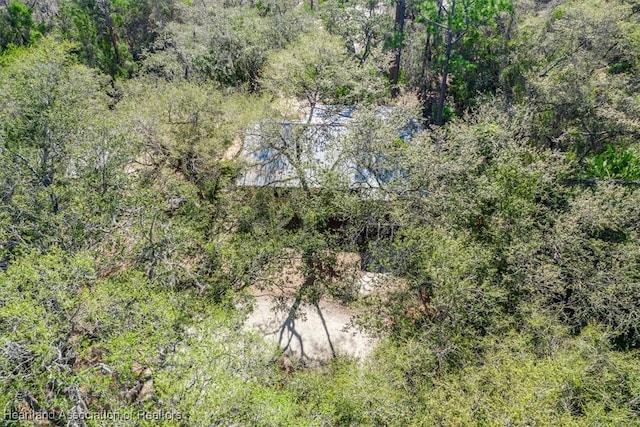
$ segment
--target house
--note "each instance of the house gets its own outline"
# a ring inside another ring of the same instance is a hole
[[[376,152],[374,145],[362,140],[362,132],[367,130],[356,108],[340,106],[318,106],[307,120],[267,121],[254,125],[246,134],[239,156],[246,166],[236,181],[236,185],[251,187],[296,187],[319,188],[330,179],[336,179],[350,189],[376,189],[405,173],[396,167],[389,167],[389,162],[384,153]],[[416,119],[405,120],[403,125],[392,131],[396,137],[407,142],[421,127]],[[375,111],[373,120],[389,124],[396,109],[392,107],[382,107]]]
[[[366,197],[383,203],[389,196],[388,190],[391,185],[405,180],[407,174],[394,159],[393,146],[400,142],[409,142],[414,135],[422,129],[418,120],[393,107],[378,107],[375,111],[361,112],[352,107],[321,106],[307,120],[267,121],[254,125],[247,133],[237,156],[245,165],[235,182],[237,186],[254,188],[315,189],[324,187],[329,183],[344,190],[365,192]],[[397,233],[397,225],[385,220],[372,218],[362,229],[357,236],[351,236],[358,247],[363,269],[377,269],[368,243],[386,239]],[[330,218],[324,226],[338,230],[344,227],[348,221],[344,218]],[[294,216],[286,227],[292,229],[300,226],[300,218]]]

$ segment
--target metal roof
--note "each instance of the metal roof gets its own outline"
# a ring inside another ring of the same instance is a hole
[[[302,175],[310,188],[321,187],[325,179],[338,179],[352,189],[361,188],[379,188],[382,182],[391,180],[394,175],[403,173],[398,170],[375,170],[375,160],[370,153],[358,153],[351,150],[346,142],[350,129],[354,123],[354,107],[323,106],[316,109],[311,120],[305,121],[264,121],[247,130],[240,156],[246,165],[236,184],[243,186],[299,187]],[[406,141],[419,127],[416,120],[398,130],[398,137]],[[384,118],[394,107],[383,107],[376,110],[376,115]]]

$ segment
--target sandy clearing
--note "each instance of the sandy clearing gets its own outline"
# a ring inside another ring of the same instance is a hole
[[[315,363],[330,359],[336,356],[349,356],[362,359],[369,355],[375,344],[375,340],[367,333],[357,328],[353,327],[351,323],[353,314],[348,308],[338,303],[326,301],[320,301],[317,306],[307,303],[303,303],[292,298],[283,299],[267,295],[260,295],[255,297],[252,311],[245,324],[245,329],[260,332],[267,341],[279,346],[284,352],[293,358],[308,363]]]
[[[371,352],[378,341],[370,334],[354,326],[352,321],[355,313],[351,308],[327,296],[320,299],[317,305],[304,301],[296,300],[295,296],[303,285],[304,279],[300,272],[300,260],[292,256],[291,260],[267,280],[257,283],[248,290],[253,302],[253,306],[244,326],[246,330],[258,332],[269,342],[280,348],[293,359],[300,360],[305,363],[314,363],[328,360],[336,356],[348,356],[364,360]],[[390,275],[360,271],[360,256],[356,253],[337,253],[336,274],[336,281],[345,286],[354,287],[361,296],[382,292],[397,281]]]

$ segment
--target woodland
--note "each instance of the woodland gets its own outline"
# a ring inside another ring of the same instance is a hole
[[[640,142],[640,0],[0,0],[0,425],[5,426],[603,426],[640,425]],[[294,256],[303,281],[295,293],[300,302],[332,298],[359,310],[353,325],[377,337],[377,345],[365,360],[339,355],[314,366],[292,359],[243,327],[250,287],[279,271]],[[302,155],[308,144],[303,130],[321,105],[354,110],[348,130],[333,142],[363,163],[378,182],[374,189],[353,188],[339,171],[319,168]],[[247,167],[244,157],[227,155],[258,124],[278,142],[280,124],[289,123],[296,143],[269,146],[290,161],[297,185],[238,185]],[[392,276],[403,284],[387,292],[361,297],[333,277],[340,253],[362,253],[362,269]],[[418,125],[409,138],[400,137],[398,129],[410,122]]]

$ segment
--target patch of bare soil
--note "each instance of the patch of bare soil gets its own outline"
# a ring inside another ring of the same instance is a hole
[[[325,290],[316,298],[309,298],[304,294],[305,279],[301,272],[302,266],[299,258],[292,257],[290,262],[278,269],[266,279],[248,289],[253,301],[252,310],[245,324],[246,329],[260,333],[268,340],[279,346],[286,354],[306,364],[320,363],[337,356],[348,356],[360,359],[367,357],[375,346],[376,342],[372,335],[353,325],[355,310],[326,290],[328,288],[338,289],[343,295],[352,292],[356,296],[369,294],[389,283],[389,276],[360,271],[360,256],[356,253],[341,253],[336,256],[335,262],[325,283]]]

